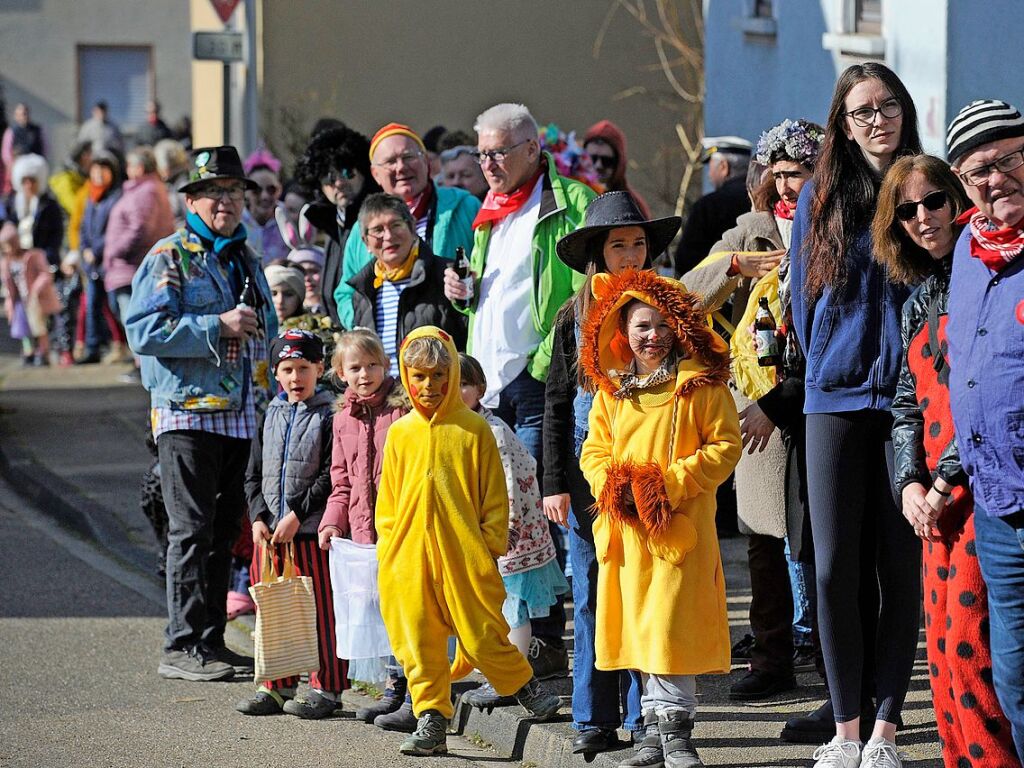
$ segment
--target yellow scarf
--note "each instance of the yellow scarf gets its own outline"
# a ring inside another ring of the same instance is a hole
[[[419,254],[419,240],[413,246],[407,259],[399,266],[395,268],[389,268],[384,265],[378,260],[374,260],[374,289],[380,289],[384,282],[396,282],[409,278]]]

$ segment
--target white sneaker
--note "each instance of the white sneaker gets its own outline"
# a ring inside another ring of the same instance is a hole
[[[823,745],[816,750],[813,755],[815,762],[813,768],[861,768],[861,742],[846,739],[837,735],[827,744]]]
[[[903,768],[902,758],[906,756],[898,752],[895,744],[882,737],[875,737],[868,741],[863,750],[860,764],[860,768]]]

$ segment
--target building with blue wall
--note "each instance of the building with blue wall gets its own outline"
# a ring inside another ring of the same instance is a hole
[[[763,131],[786,118],[805,118],[821,123],[825,119],[837,75],[851,64],[872,60],[884,62],[900,76],[916,102],[924,150],[945,157],[945,128],[962,106],[977,98],[999,98],[1024,108],[1024,0],[705,0],[705,135],[738,135],[755,142]]]

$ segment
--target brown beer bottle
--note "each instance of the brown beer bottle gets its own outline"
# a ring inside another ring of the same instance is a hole
[[[776,321],[770,310],[767,296],[762,296],[759,300],[759,307],[755,318],[754,329],[754,341],[759,365],[763,367],[778,366],[781,361],[779,347]]]

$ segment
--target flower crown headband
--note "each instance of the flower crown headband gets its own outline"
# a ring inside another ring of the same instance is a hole
[[[787,119],[778,125],[763,133],[758,141],[755,154],[757,162],[767,166],[781,159],[789,159],[813,168],[824,138],[824,132],[820,127],[803,120],[792,121]]]

